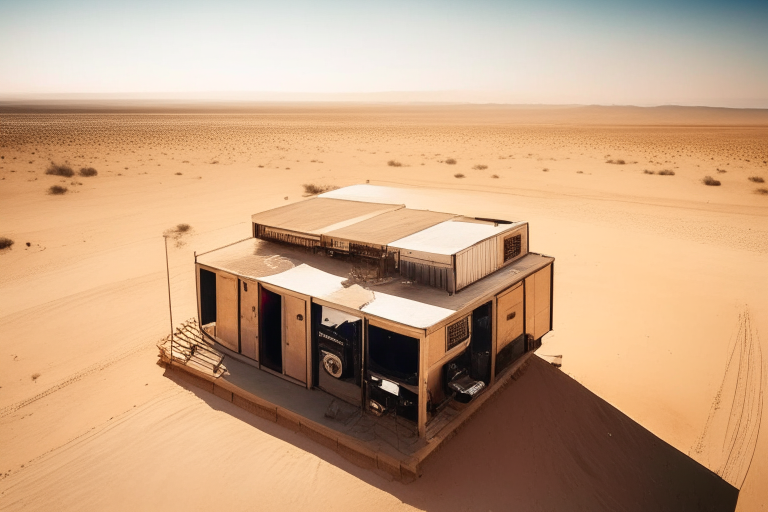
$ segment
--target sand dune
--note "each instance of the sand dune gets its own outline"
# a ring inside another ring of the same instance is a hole
[[[763,111],[589,108],[583,110],[476,107],[311,105],[262,107],[246,112],[61,112],[3,112],[0,123],[0,235],[16,241],[0,260],[0,509],[117,510],[194,508],[266,509],[403,510],[527,509],[631,510],[730,509],[747,511],[768,503],[768,440],[758,432],[764,403],[768,289],[768,196],[755,192],[767,186],[748,178],[768,178],[768,124]],[[175,320],[194,316],[193,254],[248,236],[250,213],[302,199],[302,183],[348,185],[369,180],[413,201],[413,206],[531,222],[531,249],[556,256],[554,330],[539,351],[563,356],[562,372],[537,362],[427,463],[423,478],[407,486],[357,467],[305,439],[164,377],[153,344],[168,332],[163,231],[183,222],[193,229],[169,247]],[[98,169],[96,177],[45,175],[49,161]],[[721,181],[720,187],[705,186],[701,179],[708,174]],[[59,196],[45,193],[56,183],[69,191]]]

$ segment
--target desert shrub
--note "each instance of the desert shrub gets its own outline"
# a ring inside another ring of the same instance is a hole
[[[657,175],[670,176],[674,176],[675,174],[675,172],[673,170],[666,169],[658,171]]]
[[[59,165],[52,162],[48,168],[45,173],[48,175],[53,175],[67,177],[71,177],[75,174],[73,170],[70,166],[66,165]]]
[[[543,168],[542,171],[545,172],[549,172],[549,169],[547,168]]]
[[[705,176],[702,181],[705,185],[710,186],[720,186],[721,182],[717,180],[716,180],[710,176]]]
[[[454,174],[455,179],[456,178],[458,178],[460,179],[465,177],[466,176],[462,173],[458,173]]]
[[[35,381],[42,375],[39,373],[35,373],[31,375],[31,379],[34,381]]]
[[[192,227],[188,224],[184,223],[181,223],[176,225],[175,231],[178,233],[184,233],[188,232],[191,228]]]
[[[655,174],[655,171],[646,169],[642,172],[644,172],[644,174],[648,174],[651,175]]]
[[[303,184],[304,191],[306,194],[313,195],[321,194],[330,191],[338,189],[338,186],[328,185],[307,184]]]
[[[388,166],[397,167],[401,167],[402,165],[401,163],[395,160],[389,160],[387,163]]]
[[[53,185],[48,189],[48,193],[54,195],[61,195],[65,194],[68,190],[67,188],[59,185]]]
[[[478,170],[484,170],[488,168],[488,166],[483,164],[478,164],[473,167],[473,169]]]
[[[718,168],[716,169],[718,173],[726,173],[727,171],[726,169],[722,169]]]
[[[179,176],[183,174],[180,172],[176,172],[175,175],[179,175]]]
[[[491,175],[491,178],[496,179],[500,178],[499,177],[499,176],[500,175],[495,174]]]
[[[611,160],[606,160],[606,163],[620,165],[625,165],[626,163],[626,161],[622,159],[618,159],[614,160],[615,159],[609,159]]]
[[[98,174],[97,170],[91,167],[87,167],[87,168],[84,167],[79,170],[79,175],[83,177],[92,177],[97,175]]]
[[[9,248],[14,244],[13,240],[6,237],[0,237],[0,250],[4,249]]]
[[[456,160],[452,158],[449,158],[445,160],[445,163],[450,165],[454,165],[458,162]]]
[[[764,188],[759,188],[755,190],[755,193],[761,195],[768,195],[768,189]]]
[[[752,176],[747,179],[750,181],[756,183],[763,183],[765,182],[764,178],[763,178],[759,176]]]

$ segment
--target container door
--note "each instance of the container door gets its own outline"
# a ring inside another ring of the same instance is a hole
[[[284,366],[285,374],[301,382],[306,384],[307,359],[306,301],[285,294],[283,298],[284,310]]]
[[[238,310],[238,279],[233,276],[217,273],[216,276],[216,293],[217,297],[216,304],[217,311],[216,320],[216,336],[223,345],[233,351],[238,351]]]
[[[520,285],[513,289],[498,296],[497,309],[497,352],[501,351],[510,343],[514,341],[523,334],[523,286]]]
[[[256,283],[252,283],[241,281],[240,294],[240,338],[241,354],[258,361],[258,287]]]

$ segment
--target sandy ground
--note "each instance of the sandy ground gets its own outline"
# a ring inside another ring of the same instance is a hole
[[[16,242],[0,254],[0,510],[278,509],[359,510],[641,510],[714,509],[728,501],[726,486],[703,484],[712,475],[695,460],[739,489],[737,511],[768,509],[768,436],[759,430],[768,375],[762,354],[768,354],[768,197],[750,177],[768,178],[768,112],[686,109],[321,106],[266,106],[237,112],[179,110],[114,112],[6,111],[0,115],[0,234]],[[191,224],[191,232],[169,246],[174,321],[195,316],[193,254],[249,236],[249,214],[302,199],[304,182],[342,186],[365,182],[402,188],[390,193],[409,198],[409,206],[531,222],[531,249],[556,256],[554,332],[546,337],[541,354],[563,354],[562,372],[534,363],[426,465],[422,479],[406,486],[357,467],[304,438],[163,376],[154,344],[169,331],[163,232],[179,223]],[[97,168],[99,176],[63,178],[44,174],[50,161]],[[61,196],[45,192],[57,183],[69,190]],[[708,174],[723,184],[717,188],[700,182]],[[469,472],[459,484],[453,468],[464,468]]]

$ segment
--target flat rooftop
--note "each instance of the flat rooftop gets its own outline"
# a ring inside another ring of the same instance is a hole
[[[262,225],[296,232],[318,235],[360,222],[384,213],[404,208],[403,204],[380,203],[318,197],[315,197],[252,215],[252,222]]]
[[[421,329],[432,326],[488,296],[502,291],[513,282],[534,272],[552,262],[554,258],[534,253],[530,253],[452,295],[442,290],[410,282],[399,276],[381,283],[352,283],[348,281],[354,265],[344,260],[312,253],[301,248],[254,238],[250,238],[197,256],[197,262],[203,265],[321,299],[337,305],[361,311],[373,316]]]
[[[456,217],[455,214],[435,212],[426,210],[418,210],[403,208],[394,211],[390,211],[345,227],[324,233],[328,237],[345,240],[385,246],[395,241],[439,224]]]

